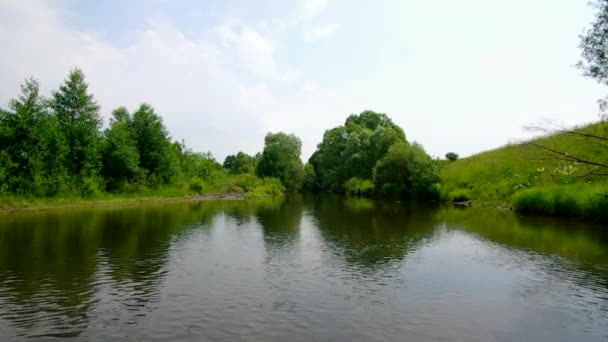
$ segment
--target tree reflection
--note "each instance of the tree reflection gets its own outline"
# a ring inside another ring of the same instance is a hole
[[[4,308],[0,312],[0,318],[10,322],[19,334],[30,336],[49,336],[72,337],[79,336],[89,324],[88,317],[96,305],[117,305],[120,312],[127,312],[132,317],[139,315],[146,305],[157,299],[159,287],[165,275],[172,240],[188,230],[183,228],[188,225],[200,226],[211,222],[218,213],[226,209],[231,204],[217,201],[202,203],[184,203],[126,208],[76,210],[4,215],[0,218],[0,302]]]
[[[435,224],[433,210],[427,206],[417,205],[402,205],[398,203],[389,203],[375,202],[364,198],[331,196],[316,200],[307,201],[307,205],[326,243],[334,254],[341,256],[350,266],[372,270],[378,269],[391,262],[399,262],[409,253],[415,249],[422,241],[431,237]]]
[[[289,250],[298,239],[302,214],[302,200],[301,196],[292,195],[294,196],[280,197],[264,202],[256,208],[255,216],[262,229],[264,242],[267,252],[274,254]]]

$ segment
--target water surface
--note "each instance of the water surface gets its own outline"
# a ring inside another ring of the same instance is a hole
[[[125,208],[103,208],[0,215],[0,340],[50,339],[112,341],[127,340],[325,341],[447,340],[486,341],[599,341],[608,339],[608,238],[601,227],[588,226],[568,221],[521,217],[513,213],[481,208],[463,209],[376,202],[363,199],[293,197],[263,201],[226,201],[183,203]]]

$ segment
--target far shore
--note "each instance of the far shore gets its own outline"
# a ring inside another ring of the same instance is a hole
[[[32,212],[49,210],[64,209],[86,208],[95,207],[130,206],[135,206],[151,204],[173,203],[184,202],[196,202],[216,200],[242,200],[246,198],[244,193],[230,192],[228,193],[218,193],[199,195],[180,197],[140,198],[124,199],[96,199],[88,200],[84,199],[68,200],[64,200],[58,199],[55,203],[52,199],[49,202],[20,204],[0,204],[0,213]]]

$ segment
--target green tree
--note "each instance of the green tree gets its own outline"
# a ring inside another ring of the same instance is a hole
[[[223,166],[226,169],[231,173],[234,174],[255,173],[256,161],[255,157],[253,157],[243,152],[239,152],[235,155],[230,155],[226,157]]]
[[[445,156],[447,160],[452,161],[456,161],[459,157],[459,155],[454,152],[448,152]]]
[[[107,182],[108,189],[113,190],[121,189],[125,183],[130,181],[140,173],[139,164],[139,153],[134,139],[129,129],[131,122],[131,117],[128,111],[125,107],[120,107],[112,113],[113,117],[110,123],[110,127],[104,133],[104,140],[102,150],[102,174]]]
[[[133,115],[129,125],[129,130],[137,148],[139,154],[140,166],[147,175],[148,182],[152,185],[156,185],[160,183],[168,184],[174,178],[176,170],[176,161],[171,154],[170,147],[171,144],[167,130],[163,123],[161,118],[149,104],[142,104]]]
[[[582,60],[578,62],[578,67],[582,70],[585,76],[595,79],[599,84],[608,85],[608,0],[596,0],[593,4],[596,10],[595,20],[587,31],[581,36],[580,47],[582,51]],[[608,97],[598,101],[600,105],[601,112],[604,118],[608,117]]]
[[[62,160],[67,146],[61,140],[56,121],[48,112],[47,103],[39,96],[39,83],[33,79],[28,79],[21,87],[22,92],[19,97],[10,101],[9,111],[0,110],[0,148],[3,152],[2,163],[3,172],[0,172],[0,181],[6,185],[4,190],[24,194],[48,195],[58,191],[58,184],[64,183]]]
[[[38,133],[42,124],[42,119],[45,115],[46,107],[39,95],[39,83],[33,79],[29,79],[21,86],[22,94],[16,99],[11,100],[9,105],[10,111],[0,111],[0,139],[1,145],[6,154],[7,175],[12,175],[11,179],[7,180],[11,191],[24,192],[29,192],[29,188],[40,169],[40,158],[38,148],[40,141]]]
[[[399,143],[391,146],[386,156],[379,160],[374,169],[374,183],[376,187],[383,195],[391,197],[426,199],[433,199],[437,197],[436,185],[439,181],[436,170],[435,164],[431,158],[424,150],[421,145],[415,143],[411,145],[404,143]]]
[[[65,166],[71,176],[95,176],[99,170],[99,148],[101,120],[99,116],[99,108],[92,95],[88,93],[88,88],[83,72],[76,67],[69,74],[63,85],[60,86],[59,90],[54,92],[50,105],[56,117],[68,148],[65,160]]]
[[[308,163],[306,163],[304,167],[304,172],[303,189],[307,191],[317,191],[319,190],[319,186],[317,182],[317,178],[316,173],[312,164]]]
[[[281,181],[288,191],[297,191],[301,189],[304,176],[304,169],[300,159],[301,149],[301,142],[299,138],[292,134],[288,135],[282,132],[274,134],[269,132],[265,138],[265,145],[259,161],[256,168],[257,175],[261,177],[273,177],[277,178]]]
[[[318,146],[316,151],[309,161],[314,168],[317,178],[316,182],[323,191],[343,192],[347,181],[355,178],[361,181],[372,179],[374,166],[387,152],[390,146],[399,142],[406,142],[405,134],[402,129],[398,126],[385,114],[369,111],[365,111],[357,115],[352,115],[347,118],[344,125],[336,127],[325,132],[323,140]]]

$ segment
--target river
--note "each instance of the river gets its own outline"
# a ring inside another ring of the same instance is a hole
[[[494,341],[604,341],[608,339],[608,233],[601,227],[547,218],[521,217],[516,213],[489,209],[376,202],[365,199],[333,197],[289,197],[260,201],[216,201],[115,208],[72,209],[25,213],[0,214],[0,341],[27,340],[122,341]]]

